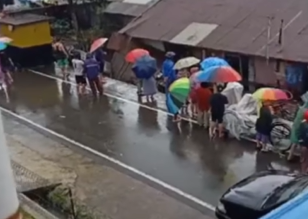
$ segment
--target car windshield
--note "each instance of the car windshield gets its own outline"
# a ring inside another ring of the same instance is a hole
[[[273,207],[273,206],[281,204],[293,198],[303,191],[307,189],[308,189],[308,178],[306,177],[302,177],[294,180],[289,183],[285,184],[278,188],[273,191],[273,192],[265,202],[263,206],[263,209],[267,209]]]

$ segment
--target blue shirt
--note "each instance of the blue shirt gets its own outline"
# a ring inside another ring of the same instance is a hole
[[[162,67],[162,72],[164,77],[167,78],[168,78],[167,83],[167,84],[171,84],[176,78],[176,73],[174,69],[173,68],[175,63],[170,59],[167,59],[163,62]]]
[[[91,58],[90,58],[86,60],[85,61],[84,66],[84,70],[87,78],[91,80],[92,79],[94,79],[98,77],[100,72],[100,68],[99,64],[95,59]]]

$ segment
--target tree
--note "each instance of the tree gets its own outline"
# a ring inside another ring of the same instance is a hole
[[[1,190],[0,197],[0,219],[16,219],[21,218],[21,214],[19,211],[19,204],[13,173],[12,168],[10,163],[10,159],[3,128],[2,115],[0,115],[0,180],[0,192]]]
[[[91,39],[96,37],[98,31],[101,30],[101,22],[99,22],[93,26],[90,30],[85,31],[80,29],[78,23],[78,21],[76,13],[76,9],[78,4],[83,4],[87,1],[83,0],[68,0],[68,7],[71,17],[72,26],[74,30],[74,34],[80,46],[84,49],[89,46],[88,43],[94,39]],[[102,17],[102,14],[104,9],[108,3],[108,0],[91,0],[91,2],[95,8],[92,13],[88,11],[85,12],[90,13],[92,14],[90,15],[89,13],[89,17],[93,16],[93,14],[99,17]]]

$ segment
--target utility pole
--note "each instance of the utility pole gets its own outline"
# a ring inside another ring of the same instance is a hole
[[[5,137],[3,126],[2,114],[0,114],[0,219],[23,219],[22,215],[19,210],[19,202],[17,194],[15,182],[11,165],[9,153]]]
[[[268,17],[267,32],[267,36],[266,51],[266,56],[267,64],[269,64],[269,52],[271,51],[269,51],[271,36],[271,30],[272,20],[275,18],[273,17]]]

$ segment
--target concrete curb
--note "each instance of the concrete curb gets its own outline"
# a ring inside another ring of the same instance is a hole
[[[21,193],[19,193],[19,199],[21,203],[21,207],[27,212],[35,218],[38,219],[59,219],[59,218],[52,214],[30,199],[23,194]]]

